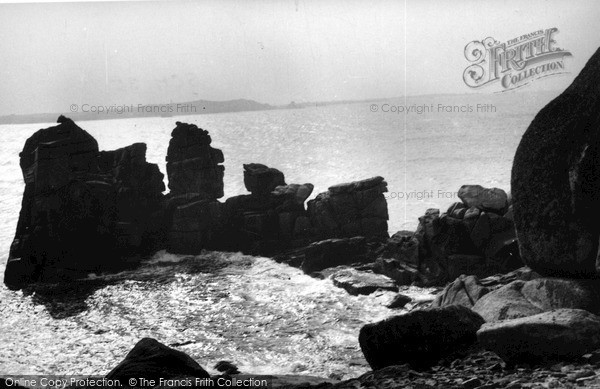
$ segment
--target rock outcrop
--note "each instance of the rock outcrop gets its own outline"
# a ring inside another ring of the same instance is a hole
[[[367,324],[360,330],[359,339],[360,346],[367,361],[374,371],[388,366],[408,363],[417,367],[422,367],[434,364],[441,358],[475,342],[477,331],[485,321],[478,314],[465,307],[457,305],[447,307],[413,311],[403,315],[391,317],[377,323]]]
[[[401,285],[416,283],[423,285],[439,285],[463,275],[473,275],[484,277],[501,272],[506,272],[522,266],[519,255],[517,241],[512,220],[512,212],[507,195],[503,190],[496,188],[484,188],[478,185],[463,185],[459,191],[459,196],[465,201],[452,204],[445,213],[440,213],[440,209],[428,209],[423,216],[419,218],[419,226],[415,232],[401,231],[393,235],[379,254],[374,270],[395,280]]]
[[[174,196],[192,194],[200,198],[213,200],[224,196],[223,189],[224,166],[219,164],[224,162],[223,151],[210,147],[212,140],[208,132],[192,124],[176,122],[176,128],[172,131],[166,158],[167,164],[167,174],[169,178],[169,184],[170,194]]]
[[[600,138],[598,134],[600,119],[600,49],[591,58],[571,85],[538,113],[523,136],[516,152],[513,164],[511,182],[515,224],[522,258],[526,264],[542,275],[564,277],[590,278],[598,276],[599,266],[597,262],[600,230],[596,217],[600,206]]]
[[[387,184],[381,176],[364,180],[331,186],[327,192],[321,193],[314,199],[308,202],[308,213],[316,234],[317,239],[338,238],[360,236],[381,238],[388,239],[388,231],[387,220],[389,219],[386,200],[383,193],[387,192]]]
[[[21,212],[5,273],[5,283],[10,287],[18,288],[35,281],[57,282],[83,276],[87,273],[116,270],[127,265],[127,260],[152,250],[163,248],[165,229],[163,222],[163,176],[156,165],[145,162],[146,145],[141,142],[118,150],[99,152],[96,140],[71,120],[62,116],[58,119],[59,125],[38,131],[27,140],[19,157],[25,183]]]
[[[311,272],[354,262],[372,262],[380,245],[387,237],[387,204],[382,194],[386,189],[385,181],[380,177],[333,186],[312,203],[312,213],[304,205],[314,188],[312,184],[286,184],[284,174],[277,169],[256,163],[244,164],[244,181],[249,194],[230,197],[223,203],[218,200],[223,195],[224,157],[221,151],[212,147],[209,133],[195,125],[178,122],[172,132],[166,158],[170,193],[164,195],[163,176],[156,165],[145,161],[146,145],[140,142],[114,151],[99,151],[96,140],[72,121],[60,116],[60,125],[39,131],[28,139],[21,154],[21,166],[26,184],[20,217],[5,274],[5,283],[14,289],[36,281],[53,282],[68,281],[92,272],[109,272],[135,265],[143,256],[164,248],[178,254],[200,254],[202,250],[239,251],[249,254],[273,256],[287,251],[302,248],[302,261],[293,264]],[[328,216],[335,220],[335,228],[326,228]]]

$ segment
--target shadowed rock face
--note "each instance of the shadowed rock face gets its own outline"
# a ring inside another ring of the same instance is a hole
[[[199,364],[186,354],[180,351],[168,347],[152,338],[144,338],[137,343],[134,348],[130,351],[122,362],[109,372],[106,378],[111,380],[118,379],[122,380],[126,384],[130,378],[140,379],[142,377],[149,380],[169,379],[179,377],[210,378],[210,376]]]
[[[513,161],[511,189],[513,200],[514,218],[521,255],[525,263],[540,274],[566,277],[589,278],[599,277],[597,260],[600,225],[597,217],[600,212],[600,85],[600,49],[592,57],[570,87],[539,112],[523,136]]]

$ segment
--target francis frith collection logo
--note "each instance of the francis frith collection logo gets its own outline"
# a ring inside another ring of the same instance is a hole
[[[491,37],[486,38],[480,41],[472,41],[466,45],[464,55],[471,64],[466,68],[463,74],[464,83],[472,88],[478,88],[496,83],[501,85],[502,90],[516,89],[529,84],[536,79],[566,73],[564,57],[573,55],[568,51],[557,47],[553,36],[559,31],[556,27],[543,30],[540,30],[520,36],[502,43]]]

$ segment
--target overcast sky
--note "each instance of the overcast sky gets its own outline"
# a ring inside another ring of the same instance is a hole
[[[534,87],[548,89],[565,88],[600,44],[600,1],[431,1],[418,0],[376,1],[236,1],[197,1],[0,4],[0,114],[67,111],[71,103],[96,105],[181,102],[197,99],[220,100],[244,98],[272,104],[286,104],[293,100],[297,102],[401,96],[405,94],[460,93],[473,92],[462,81],[462,72],[468,64],[463,53],[466,43],[491,36],[502,42],[539,29],[558,27],[557,45],[574,53],[565,63],[571,75],[545,80]]]

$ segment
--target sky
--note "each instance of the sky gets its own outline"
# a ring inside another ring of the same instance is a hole
[[[573,53],[565,62],[569,74],[538,82],[531,88],[562,89],[569,84],[600,45],[600,1],[520,1],[414,0],[378,1],[298,0],[262,1],[226,0],[222,1],[160,1],[0,4],[0,115],[68,111],[69,104],[119,105],[179,102],[201,99],[212,100],[250,99],[276,105],[296,102],[369,99],[409,95],[474,92],[462,80],[463,71],[469,65],[464,56],[465,44],[491,36],[503,42],[529,32],[554,27],[558,28],[557,45]],[[490,93],[483,89],[475,92]]]

